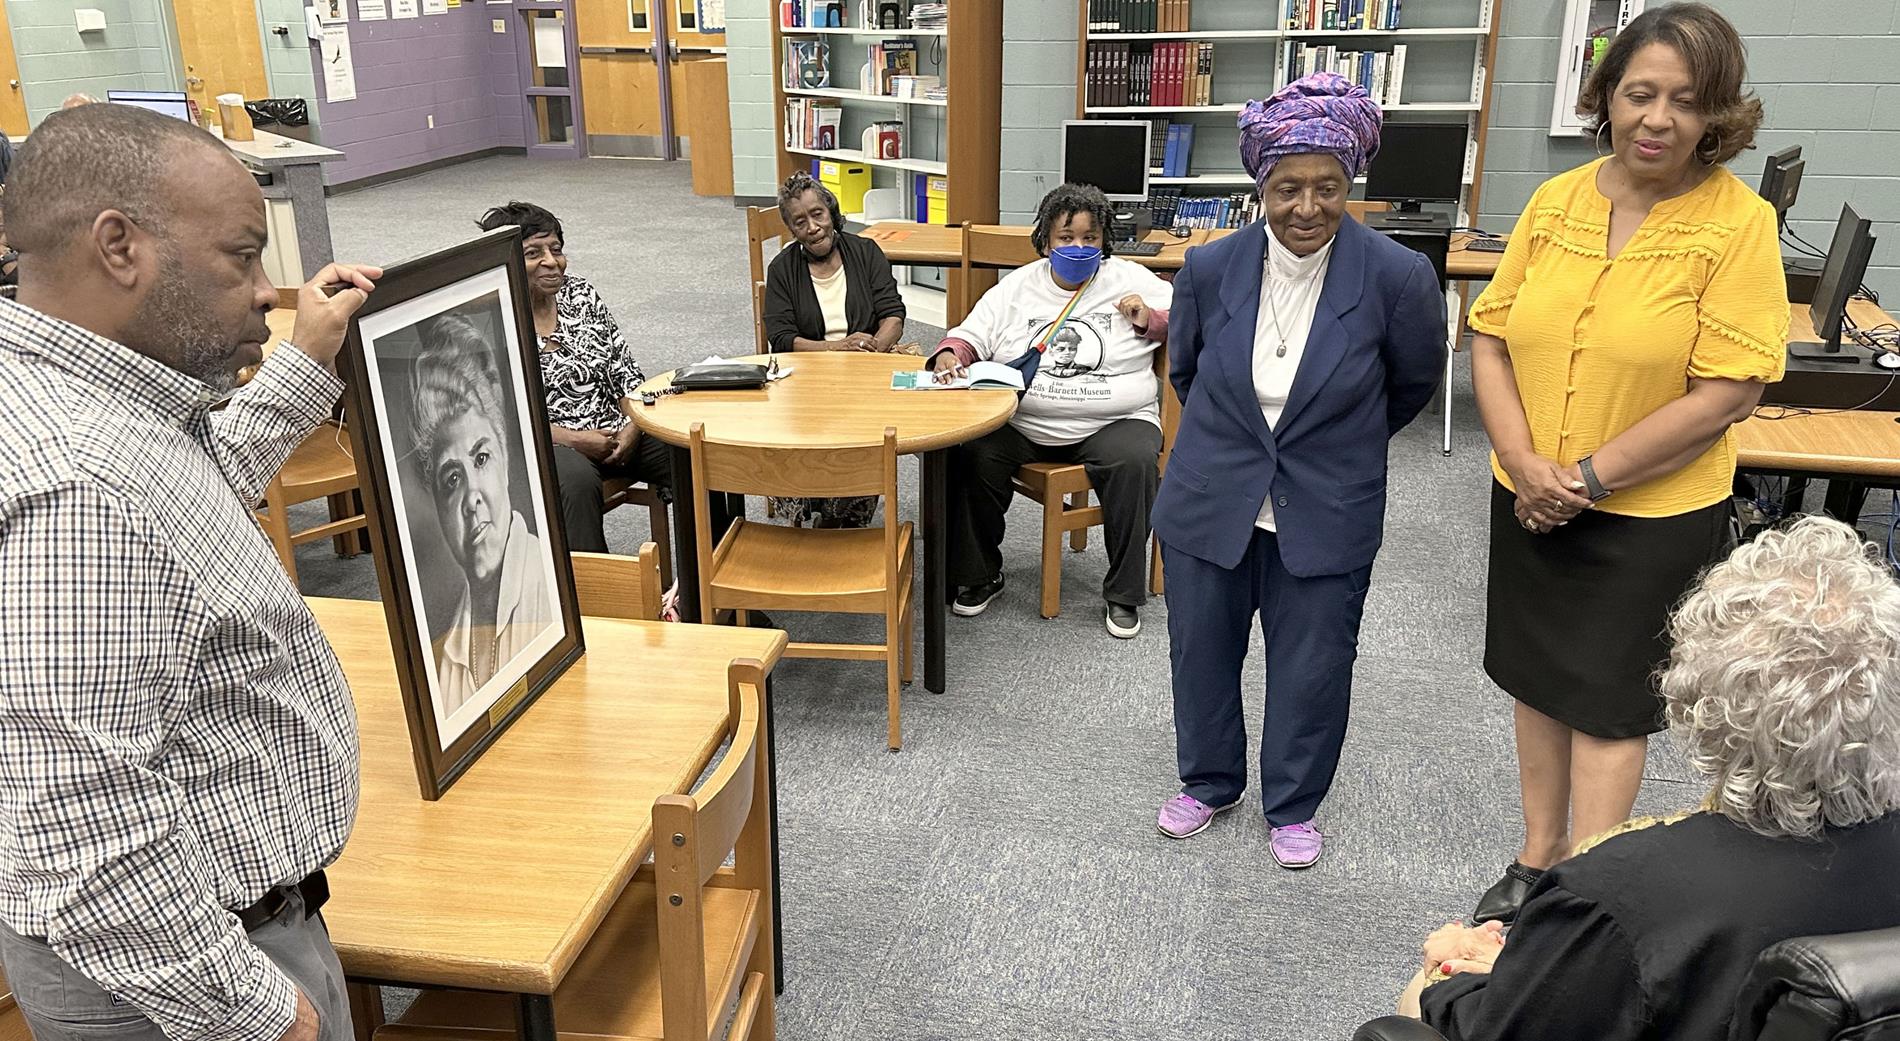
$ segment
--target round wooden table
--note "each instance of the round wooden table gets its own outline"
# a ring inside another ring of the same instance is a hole
[[[1013,413],[1018,397],[1011,391],[894,391],[890,386],[892,372],[920,369],[925,361],[918,356],[845,352],[803,352],[777,355],[780,367],[793,374],[762,389],[745,391],[698,391],[666,396],[635,411],[634,420],[641,430],[673,447],[675,561],[683,618],[697,619],[698,564],[694,535],[697,494],[691,487],[689,432],[694,423],[703,423],[708,438],[792,448],[880,442],[887,427],[896,428],[898,453],[922,456],[921,516],[925,587],[922,603],[926,688],[943,692],[945,664],[947,449],[1000,428]],[[671,372],[647,380],[641,391],[655,391],[670,385]],[[766,355],[731,360],[766,363]]]

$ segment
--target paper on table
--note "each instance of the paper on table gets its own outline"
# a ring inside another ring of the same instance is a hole
[[[356,96],[353,62],[347,24],[324,25],[320,42],[320,51],[326,100],[333,103],[354,100]]]

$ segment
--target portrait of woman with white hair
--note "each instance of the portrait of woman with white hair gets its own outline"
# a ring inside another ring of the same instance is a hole
[[[1672,616],[1670,659],[1658,678],[1672,735],[1710,787],[1698,809],[1670,817],[1632,820],[1583,845],[1582,852],[1547,871],[1532,889],[1507,939],[1498,924],[1442,927],[1424,943],[1425,964],[1402,1000],[1400,1012],[1421,1017],[1451,1041],[1502,1038],[1725,1041],[1745,974],[1763,949],[1784,939],[1900,926],[1900,596],[1894,573],[1854,530],[1832,519],[1807,518],[1764,534],[1706,572]]]

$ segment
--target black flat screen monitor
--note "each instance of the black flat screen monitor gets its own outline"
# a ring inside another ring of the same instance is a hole
[[[1774,206],[1778,217],[1778,226],[1786,226],[1787,215],[1796,201],[1805,165],[1800,146],[1792,146],[1767,156],[1759,190],[1761,195]]]
[[[156,91],[108,90],[106,100],[110,103],[124,104],[144,108],[189,122],[191,118],[186,93],[182,91]]]
[[[1455,203],[1460,199],[1465,165],[1467,130],[1465,124],[1387,123],[1384,127],[1380,149],[1367,171],[1366,200],[1394,202],[1401,212],[1417,212],[1422,202]]]
[[[1820,341],[1789,344],[1790,355],[1806,360],[1859,362],[1859,355],[1843,352],[1841,348],[1847,304],[1863,282],[1874,244],[1870,221],[1862,218],[1849,206],[1844,205],[1810,306],[1813,323]]]
[[[1152,125],[1146,120],[1109,121],[1105,120],[1071,120],[1063,122],[1061,176],[1064,183],[1088,184],[1099,188],[1111,202],[1138,202],[1148,198]]]

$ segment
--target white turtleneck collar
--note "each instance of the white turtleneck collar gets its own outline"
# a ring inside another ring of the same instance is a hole
[[[1303,282],[1316,276],[1324,270],[1337,239],[1337,234],[1322,247],[1310,255],[1302,257],[1295,254],[1280,242],[1269,225],[1266,236],[1268,243],[1267,257],[1269,274],[1277,281],[1290,282]]]

